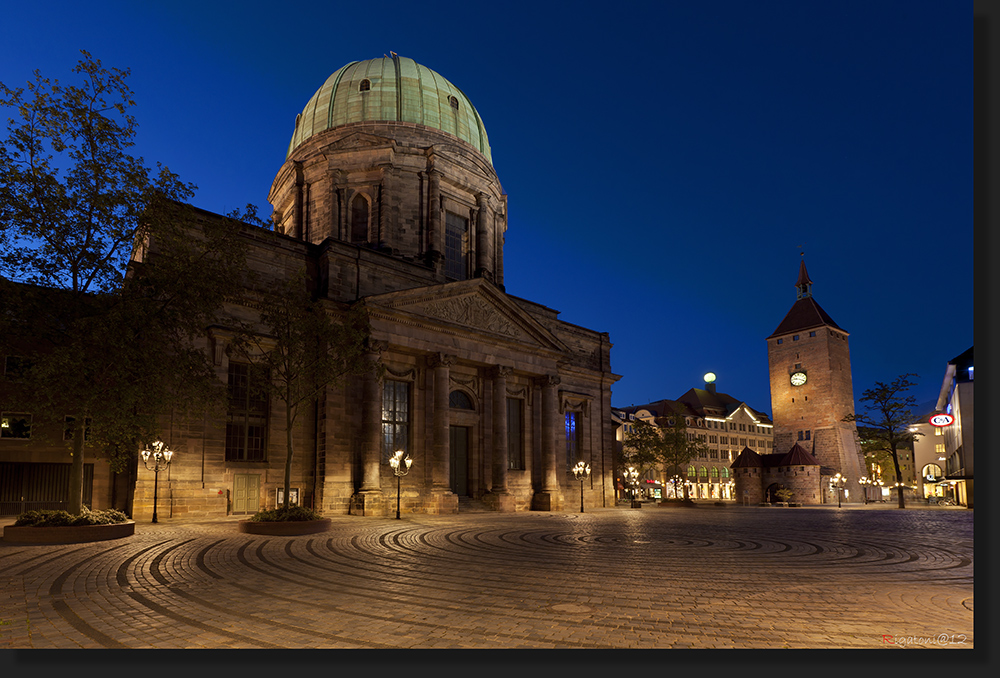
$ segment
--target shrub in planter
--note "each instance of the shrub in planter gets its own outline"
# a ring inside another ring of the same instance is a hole
[[[280,507],[273,509],[260,511],[252,516],[250,520],[254,522],[277,522],[300,521],[312,521],[323,519],[315,510],[309,508],[297,506],[289,506],[288,508]]]
[[[33,510],[20,514],[14,523],[14,527],[56,527],[117,524],[129,522],[128,516],[119,510],[111,509],[92,511],[84,506],[80,515],[73,515],[64,510]]]

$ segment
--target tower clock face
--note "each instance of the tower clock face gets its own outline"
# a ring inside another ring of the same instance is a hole
[[[794,386],[800,386],[806,383],[807,377],[804,372],[799,371],[794,373],[790,376],[790,383]]]

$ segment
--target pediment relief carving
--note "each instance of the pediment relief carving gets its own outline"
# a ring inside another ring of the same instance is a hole
[[[426,302],[413,307],[413,309],[431,317],[473,328],[522,340],[526,335],[511,319],[502,314],[498,310],[479,295],[467,295],[443,300]]]

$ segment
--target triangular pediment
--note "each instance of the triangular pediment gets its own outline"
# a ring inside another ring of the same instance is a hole
[[[558,338],[492,284],[482,279],[475,279],[372,296],[365,299],[365,305],[374,311],[380,309],[397,314],[403,314],[416,321],[423,320],[427,322],[468,330],[521,343],[527,343],[563,352],[568,349]]]

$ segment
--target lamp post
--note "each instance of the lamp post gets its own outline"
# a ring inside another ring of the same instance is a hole
[[[152,523],[157,523],[158,478],[158,474],[161,470],[165,470],[169,465],[173,455],[173,451],[166,447],[162,441],[157,441],[152,444],[152,450],[148,447],[141,452],[145,468],[154,472],[154,503],[153,508]],[[153,464],[151,468],[149,461],[151,456],[153,460]]]
[[[638,477],[639,473],[637,469],[631,466],[625,471],[625,476],[632,488],[632,508],[641,508],[641,502],[638,501],[636,497],[636,493],[638,486]]]
[[[581,491],[581,513],[584,513],[584,480],[590,475],[591,471],[590,465],[581,460],[573,467],[572,472],[576,478],[576,479],[580,481]]]
[[[866,476],[862,476],[859,480],[861,487],[863,499],[863,502],[866,506],[868,502],[868,494],[867,487],[871,482]]]
[[[838,501],[838,508],[841,508],[841,499],[842,489],[846,483],[846,478],[839,473],[837,473],[831,482],[831,487],[836,487],[837,491]]]
[[[400,489],[401,477],[407,474],[412,463],[412,459],[408,455],[404,457],[404,450],[397,450],[389,461],[394,474],[397,478],[397,498],[396,519],[400,519]]]

